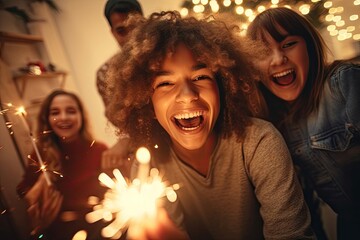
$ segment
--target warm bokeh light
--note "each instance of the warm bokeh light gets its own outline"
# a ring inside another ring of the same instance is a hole
[[[357,12],[360,12],[360,0],[355,0],[352,2],[350,7],[341,1],[303,0],[259,0],[255,1],[233,0],[192,0],[192,3],[188,0],[184,0],[183,8],[181,10],[181,15],[185,16],[195,14],[195,16],[202,17],[207,14],[227,12],[228,13],[232,13],[240,19],[238,25],[251,23],[258,14],[269,8],[284,7],[293,9],[306,17],[318,28],[327,27],[327,25],[335,26],[342,29],[347,29],[351,26],[356,28],[352,28],[351,32],[355,35],[360,33],[360,21]],[[348,34],[338,37],[339,31],[334,31],[340,29],[332,29],[332,26],[328,31],[331,36],[337,37],[336,39],[342,41],[348,39],[350,39]],[[353,41],[358,37],[352,37]],[[240,34],[245,34],[245,31]]]
[[[78,231],[73,237],[72,240],[85,240],[87,239],[87,235],[86,231],[82,230]]]
[[[142,164],[146,164],[150,162],[151,157],[150,153],[148,149],[144,147],[140,147],[136,152],[136,159]]]
[[[333,6],[333,5],[332,1],[326,1],[324,4],[324,8],[329,8]]]

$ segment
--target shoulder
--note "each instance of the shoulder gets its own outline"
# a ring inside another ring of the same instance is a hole
[[[334,96],[342,102],[347,102],[347,100],[353,99],[355,104],[359,98],[360,84],[360,65],[358,64],[347,62],[336,62],[329,66],[329,71],[327,81],[328,86],[329,84],[329,94]]]
[[[251,158],[255,156],[266,156],[271,158],[274,156],[287,156],[288,152],[288,149],[284,139],[281,134],[272,123],[258,118],[253,118],[251,125],[247,127],[243,145],[244,147],[244,151],[247,156]],[[273,156],[267,156],[271,154]]]
[[[267,135],[272,135],[279,136],[280,134],[278,130],[276,128],[271,122],[258,118],[251,118],[251,125],[249,125],[246,129],[246,134],[245,138],[253,138],[256,136],[260,137],[259,138],[263,137]]]
[[[120,53],[116,53],[116,54],[112,56],[108,59],[98,68],[97,73],[98,74],[100,74],[106,72],[111,64],[112,64],[112,62],[116,60],[116,59]]]
[[[341,62],[339,63],[335,63],[330,66],[329,73],[329,79],[331,80],[332,84],[336,83],[340,81],[349,80],[351,80],[357,77],[357,82],[360,75],[360,64],[353,63],[349,62]]]

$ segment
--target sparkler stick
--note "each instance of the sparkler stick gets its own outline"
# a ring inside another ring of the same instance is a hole
[[[47,173],[46,165],[44,163],[42,159],[34,138],[29,126],[26,120],[26,112],[24,108],[25,107],[19,107],[17,110],[17,115],[19,115],[22,121],[31,140],[32,145],[35,151],[38,161],[39,161],[40,169],[43,173],[46,181],[49,187],[51,185],[51,181]]]
[[[136,158],[140,164],[139,166],[137,178],[141,181],[139,182],[145,182],[149,174],[150,166],[150,161],[151,157],[150,153],[148,149],[144,147],[140,147],[136,152]]]

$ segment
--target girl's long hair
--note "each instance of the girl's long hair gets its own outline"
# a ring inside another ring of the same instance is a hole
[[[269,107],[270,117],[273,122],[279,123],[279,120],[289,120],[293,121],[307,116],[312,112],[318,109],[323,88],[326,78],[326,72],[327,57],[326,50],[328,50],[324,41],[317,30],[308,20],[292,10],[282,7],[268,9],[258,15],[248,27],[247,34],[251,39],[265,41],[264,33],[268,32],[275,41],[280,42],[287,36],[281,35],[278,25],[290,34],[302,37],[306,43],[309,60],[309,67],[306,85],[303,90],[298,99],[289,107],[287,102],[274,96],[265,86],[260,86],[265,97]]]

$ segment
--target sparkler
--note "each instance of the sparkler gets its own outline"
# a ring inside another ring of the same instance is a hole
[[[36,139],[34,138],[29,126],[26,120],[26,112],[24,108],[25,107],[19,107],[18,109],[17,107],[16,115],[19,115],[24,125],[31,140],[32,145],[35,151],[38,161],[39,161],[40,169],[43,173],[45,178],[48,185],[49,186],[51,185],[51,181],[47,173],[46,165],[44,163],[41,157],[40,153],[36,144]]]
[[[137,150],[136,157],[140,164],[137,177],[129,185],[118,169],[113,169],[114,179],[110,178],[107,174],[103,173],[99,174],[99,179],[109,190],[105,193],[103,201],[98,205],[94,206],[94,211],[87,214],[86,219],[89,223],[93,223],[102,219],[111,223],[102,229],[102,236],[106,238],[117,239],[127,231],[127,236],[130,238],[137,236],[146,223],[146,221],[152,221],[156,216],[157,210],[161,205],[161,199],[166,196],[170,202],[176,201],[177,196],[175,191],[179,189],[179,184],[169,185],[163,182],[158,170],[155,168],[150,169],[150,161],[151,157],[148,149],[142,147]]]

